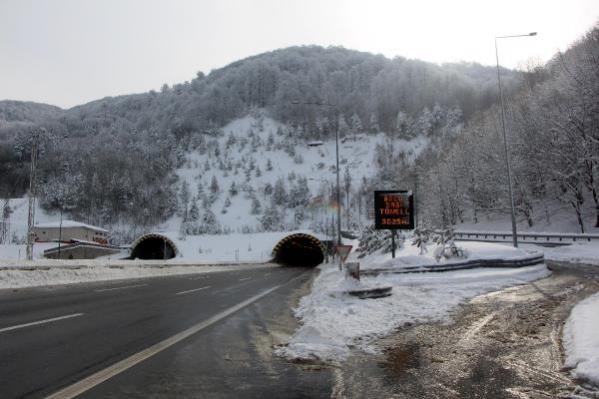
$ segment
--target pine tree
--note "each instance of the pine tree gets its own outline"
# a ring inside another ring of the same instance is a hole
[[[289,193],[289,205],[293,208],[300,207],[304,207],[308,205],[311,194],[305,177],[300,177],[292,187]]]
[[[273,170],[273,166],[271,161],[269,158],[267,161],[266,169],[267,171],[271,171]]]
[[[217,194],[219,191],[219,187],[218,182],[215,175],[213,175],[210,186],[210,190],[212,194]]]
[[[205,209],[202,218],[200,226],[200,232],[206,234],[216,234],[220,233],[221,229],[217,222],[215,214],[209,209]]]
[[[189,205],[190,197],[189,185],[188,185],[187,181],[183,181],[180,192],[179,196],[180,202],[180,213],[183,219],[183,221],[186,221],[188,217],[188,209]]]
[[[354,134],[361,133],[363,129],[361,120],[359,116],[355,113],[351,117],[350,121],[351,125],[351,128]]]
[[[189,220],[194,222],[198,221],[200,216],[199,213],[199,209],[197,205],[197,202],[194,200],[192,203],[191,207],[189,211]]]
[[[271,195],[273,192],[273,187],[271,183],[269,182],[267,182],[264,187],[263,189],[264,195]]]
[[[260,214],[261,210],[261,204],[259,200],[255,197],[252,198],[251,210],[251,214],[254,215]]]
[[[264,210],[264,213],[261,219],[261,223],[262,227],[265,231],[277,231],[281,230],[282,226],[281,216],[275,204],[273,202],[269,207]]]
[[[229,195],[232,197],[236,196],[238,193],[238,189],[235,181],[233,181],[229,189]]]
[[[372,113],[370,117],[370,124],[369,129],[371,132],[372,133],[377,133],[380,131],[380,127],[378,123],[378,119],[375,113]]]

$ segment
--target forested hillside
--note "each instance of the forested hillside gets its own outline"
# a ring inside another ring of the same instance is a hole
[[[599,227],[599,26],[597,26],[563,53],[558,53],[547,65],[534,68],[526,74],[516,95],[509,96],[506,105],[506,121],[514,186],[514,197],[518,219],[533,227],[535,219],[551,220],[556,212],[567,211],[575,218],[581,232],[588,231],[589,227]],[[507,213],[509,206],[500,115],[500,110],[495,106],[478,114],[466,124],[460,135],[445,143],[439,152],[420,159],[419,172],[421,183],[431,195],[424,199],[425,214],[430,223],[448,225],[470,220],[477,222],[486,212]],[[563,208],[552,206],[552,202],[562,203]],[[593,215],[585,218],[584,213]]]
[[[83,221],[105,225],[128,224],[148,229],[176,215],[188,214],[192,201],[201,202],[200,187],[183,189],[180,170],[193,159],[198,172],[218,169],[221,177],[241,169],[250,177],[263,172],[243,164],[251,155],[232,160],[227,152],[250,143],[253,152],[281,151],[297,164],[303,163],[301,146],[310,140],[330,140],[338,128],[343,138],[384,133],[388,139],[376,145],[371,176],[362,176],[347,189],[345,208],[357,210],[370,201],[370,190],[398,186],[417,190],[423,223],[433,226],[446,226],[468,220],[477,221],[481,213],[506,212],[508,201],[503,177],[504,157],[497,104],[497,70],[475,64],[434,64],[401,58],[388,59],[383,56],[343,49],[311,46],[288,48],[250,57],[172,87],[164,85],[161,91],[106,98],[66,110],[40,104],[0,101],[0,196],[18,197],[26,193],[32,132],[44,128],[40,139],[39,192],[42,206],[50,211],[61,209]],[[510,147],[516,184],[518,215],[531,223],[546,201],[561,200],[575,211],[583,229],[582,206],[589,199],[598,203],[597,186],[597,115],[598,81],[597,28],[563,54],[559,54],[546,66],[539,65],[525,72],[501,71],[505,91]],[[249,114],[271,118],[281,127],[261,134],[253,127],[237,133],[230,147],[222,127]],[[297,211],[297,204],[261,204],[258,220],[264,212]],[[422,137],[428,145],[415,156],[407,146],[397,144]],[[354,228],[363,220],[348,217],[347,228]],[[198,190],[195,199],[181,191]],[[214,201],[203,201],[208,207],[211,213]],[[249,193],[246,201],[254,201],[256,195]],[[310,194],[317,199],[323,192]],[[205,187],[206,179],[197,177]]]
[[[0,193],[3,197],[23,196],[28,186],[28,168],[32,131],[41,127],[46,131],[41,135],[39,177],[42,204],[49,209],[65,208],[76,215],[96,223],[112,223],[119,221],[152,225],[170,216],[175,210],[172,198],[176,182],[175,169],[183,160],[183,154],[200,139],[219,136],[225,124],[258,108],[293,129],[294,133],[303,139],[330,137],[337,127],[342,131],[386,132],[397,137],[408,138],[431,133],[437,120],[449,114],[459,122],[490,106],[496,100],[494,69],[474,64],[450,64],[441,66],[424,62],[399,58],[391,60],[384,57],[345,49],[310,46],[283,49],[241,60],[204,76],[201,72],[191,81],[169,87],[165,85],[161,91],[102,99],[67,110],[40,104],[0,101],[0,166],[3,171]],[[507,86],[515,87],[516,75],[506,70]],[[306,105],[315,102],[325,102],[334,106]],[[68,187],[68,192],[57,192],[57,186]]]

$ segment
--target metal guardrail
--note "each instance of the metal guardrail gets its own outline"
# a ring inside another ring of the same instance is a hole
[[[368,269],[361,270],[361,274],[366,275],[393,274],[419,273],[428,272],[439,272],[459,270],[470,269],[482,267],[516,268],[541,264],[545,261],[543,254],[536,254],[517,259],[477,259],[445,264],[441,263],[437,264],[414,266],[399,268],[390,268]]]
[[[527,233],[517,233],[518,240],[523,243],[549,243],[559,245],[567,245],[576,242],[599,242],[599,234],[586,234],[564,233]],[[454,236],[456,240],[486,241],[495,242],[510,242],[512,239],[512,232],[494,232],[472,231],[454,231]]]

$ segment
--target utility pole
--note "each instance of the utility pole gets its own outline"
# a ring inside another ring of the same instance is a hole
[[[337,245],[341,245],[341,213],[340,190],[340,181],[339,158],[339,117],[337,105],[335,104],[318,101],[314,102],[300,102],[299,100],[291,101],[291,104],[298,105],[308,105],[325,106],[330,108],[334,113],[336,119],[335,123],[336,153],[336,191],[337,213]]]
[[[32,260],[33,256],[33,244],[34,234],[33,229],[35,217],[35,206],[36,184],[36,171],[38,155],[38,151],[39,131],[36,130],[33,135],[32,142],[31,154],[30,177],[28,212],[28,228],[27,237],[26,256],[27,260]]]
[[[497,76],[501,110],[501,123],[503,135],[503,142],[504,146],[507,181],[510,203],[511,216],[512,232],[513,246],[518,247],[516,215],[513,191],[513,185],[511,173],[510,162],[506,130],[505,111],[504,100],[502,90],[499,65],[498,48],[497,43],[498,39],[516,38],[519,37],[536,36],[537,32],[532,32],[528,34],[518,35],[501,36],[495,37],[495,46],[496,58]]]
[[[336,191],[337,213],[337,244],[341,246],[341,213],[340,190],[340,181],[339,158],[339,122],[338,117],[336,114],[337,119],[335,132],[336,134]]]

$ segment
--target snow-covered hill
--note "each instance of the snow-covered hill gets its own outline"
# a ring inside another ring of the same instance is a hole
[[[191,207],[197,206],[199,213],[199,225],[206,210],[212,210],[218,225],[225,231],[241,232],[270,230],[264,214],[273,211],[271,205],[276,204],[278,220],[284,229],[314,228],[330,222],[334,207],[331,198],[336,183],[335,162],[335,140],[311,141],[295,136],[297,132],[263,115],[259,114],[235,120],[224,127],[222,135],[202,141],[195,149],[186,154],[184,166],[176,171],[180,179],[179,194],[180,213],[159,227],[167,231],[179,231],[187,208],[187,219],[191,219]],[[366,178],[373,176],[375,172],[374,158],[377,144],[385,145],[388,138],[384,133],[341,136],[339,149],[342,192],[342,203],[346,202],[344,188],[349,176],[352,192]],[[393,144],[395,150],[405,152],[407,157],[413,159],[428,143],[427,139],[420,137],[411,141],[395,140]],[[189,191],[189,204],[185,207],[182,193],[185,189]]]

